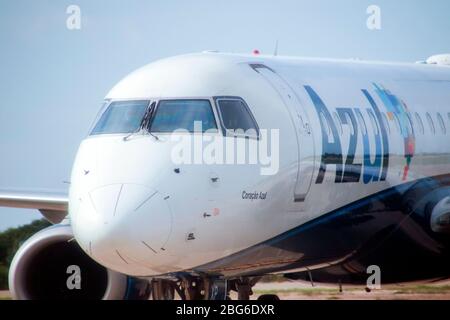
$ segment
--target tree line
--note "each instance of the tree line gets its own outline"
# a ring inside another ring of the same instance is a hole
[[[15,228],[11,228],[4,231],[0,233],[0,290],[8,290],[8,275],[9,267],[15,254],[21,245],[29,238],[34,234],[51,225],[48,221],[42,219],[40,220],[36,220],[29,224],[25,225]]]

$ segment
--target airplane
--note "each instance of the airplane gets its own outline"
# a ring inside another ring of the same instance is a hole
[[[143,67],[124,78],[108,93],[92,128],[79,147],[73,167],[68,195],[0,191],[0,206],[38,209],[54,225],[34,235],[20,247],[11,265],[9,276],[10,291],[15,299],[139,299],[173,300],[176,293],[184,300],[228,300],[230,291],[236,291],[240,300],[250,299],[254,285],[265,275],[280,274],[288,279],[335,283],[367,284],[368,267],[375,266],[381,271],[381,283],[420,281],[448,278],[450,271],[450,55],[438,55],[420,63],[369,62],[356,59],[342,60],[203,52],[162,59]],[[196,160],[184,146],[193,141],[204,143]],[[256,161],[238,161],[240,152],[258,149]],[[204,141],[217,142],[218,147],[208,153]],[[278,296],[264,295],[259,299],[276,300]]]

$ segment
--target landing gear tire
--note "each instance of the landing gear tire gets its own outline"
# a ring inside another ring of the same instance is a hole
[[[265,294],[260,296],[256,299],[259,301],[279,301],[280,299],[277,295],[271,294]]]

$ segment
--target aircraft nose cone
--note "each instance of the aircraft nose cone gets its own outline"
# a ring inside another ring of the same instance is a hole
[[[93,189],[80,199],[79,207],[71,218],[76,239],[89,255],[99,262],[108,266],[120,272],[124,264],[130,265],[141,261],[143,256],[155,255],[162,251],[169,238],[172,226],[172,215],[166,198],[157,191],[144,185],[134,184],[111,184]]]

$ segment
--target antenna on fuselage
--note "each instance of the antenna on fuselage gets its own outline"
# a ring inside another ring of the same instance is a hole
[[[274,52],[274,56],[277,56],[278,54],[278,40],[276,40],[276,42]]]

